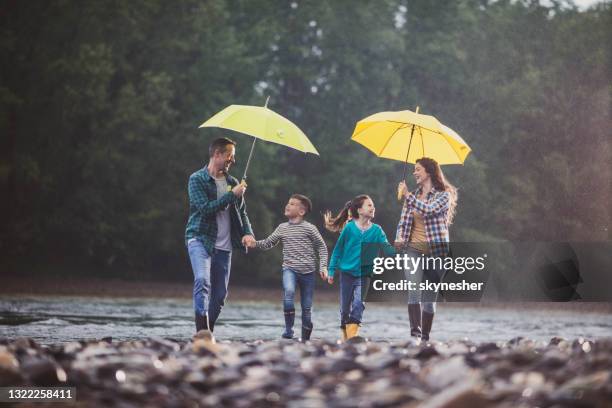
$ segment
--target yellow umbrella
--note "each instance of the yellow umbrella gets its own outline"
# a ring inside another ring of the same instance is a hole
[[[357,124],[351,139],[363,145],[380,157],[401,161],[407,163],[415,163],[420,157],[429,157],[434,159],[440,164],[463,164],[471,149],[459,135],[451,129],[443,125],[433,116],[418,114],[418,107],[416,113],[409,110],[394,112],[380,112],[360,120]]]
[[[406,177],[408,163],[416,163],[416,160],[422,157],[429,157],[435,159],[440,165],[451,164],[463,164],[471,149],[467,144],[456,132],[439,122],[435,117],[418,113],[418,106],[415,113],[409,110],[393,112],[380,112],[364,118],[357,123],[351,139],[364,146],[380,157],[401,161],[406,163],[404,171],[404,181]]]
[[[274,143],[280,144],[304,152],[319,155],[316,149],[305,134],[291,121],[271,110],[267,107],[269,98],[268,97],[264,106],[234,105],[230,105],[210,118],[198,127],[217,127],[231,130],[246,134],[254,137],[253,143],[251,149],[244,173],[243,180],[246,180],[247,172],[253,152],[256,140],[259,139]]]

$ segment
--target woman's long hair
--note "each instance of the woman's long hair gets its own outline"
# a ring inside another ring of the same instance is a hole
[[[452,224],[456,211],[456,207],[458,196],[456,187],[447,181],[439,164],[433,159],[426,157],[424,157],[417,160],[416,163],[420,164],[431,178],[432,184],[436,190],[449,192],[450,196],[449,209],[446,216],[446,221],[448,225]]]
[[[366,199],[372,199],[367,195],[359,195],[346,203],[343,209],[334,218],[329,210],[324,214],[324,220],[325,228],[333,232],[338,232],[342,230],[348,221],[359,218],[358,209],[362,207],[363,203]]]

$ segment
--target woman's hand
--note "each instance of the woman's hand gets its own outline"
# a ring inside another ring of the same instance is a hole
[[[397,188],[397,193],[398,199],[407,198],[409,193],[409,191],[404,181],[400,181]]]
[[[334,280],[334,278],[333,277],[329,277],[328,275],[327,281],[329,284],[333,284]]]

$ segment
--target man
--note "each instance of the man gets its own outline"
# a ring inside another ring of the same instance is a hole
[[[194,276],[193,300],[194,304],[196,331],[205,330],[212,331],[226,299],[231,266],[232,248],[243,249],[255,240],[245,208],[243,197],[246,190],[246,182],[238,183],[237,179],[229,175],[228,171],[235,162],[235,142],[226,138],[218,138],[209,145],[209,162],[207,166],[190,175],[188,186],[190,205],[190,211],[185,234],[185,238]]]

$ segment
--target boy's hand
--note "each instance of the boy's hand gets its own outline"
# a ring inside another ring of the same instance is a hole
[[[328,272],[326,268],[325,268],[320,271],[320,275],[323,280],[327,280],[328,276]]]

